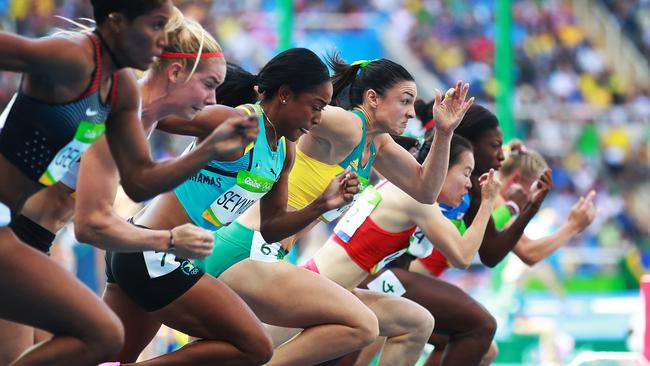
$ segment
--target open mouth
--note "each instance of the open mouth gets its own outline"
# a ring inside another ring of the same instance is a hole
[[[300,132],[301,130],[304,134],[308,134],[309,132],[309,130],[305,128],[300,128]]]

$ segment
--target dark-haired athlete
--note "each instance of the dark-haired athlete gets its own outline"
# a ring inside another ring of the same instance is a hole
[[[22,243],[7,226],[20,211],[27,198],[46,186],[56,183],[87,148],[106,131],[112,154],[120,171],[124,189],[133,199],[142,200],[173,187],[208,161],[226,152],[218,142],[224,134],[215,134],[195,153],[173,162],[153,162],[137,115],[139,98],[134,78],[127,67],[146,69],[167,44],[165,26],[172,13],[171,1],[117,0],[94,0],[93,4],[98,28],[91,34],[79,33],[33,40],[2,32],[0,36],[0,69],[24,73],[20,90],[2,115],[5,122],[0,138],[0,227],[0,264],[6,272],[20,275],[2,277],[0,288],[12,298],[0,304],[0,317],[44,329],[54,334],[53,338],[24,353],[14,364],[87,365],[105,360],[118,353],[123,341],[123,329],[115,315],[82,284],[44,255]],[[241,145],[249,137],[235,134]]]

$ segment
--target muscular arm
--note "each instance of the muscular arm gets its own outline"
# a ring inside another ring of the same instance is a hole
[[[94,67],[92,56],[82,45],[83,41],[59,37],[50,37],[39,39],[31,39],[5,32],[0,32],[0,69],[9,71],[22,72],[28,74],[43,76],[54,82],[78,82],[88,78]]]
[[[513,252],[526,264],[531,266],[542,260],[569,241],[574,236],[579,233],[578,229],[568,224],[565,224],[556,232],[546,237],[535,240],[523,235],[521,237],[514,247]]]
[[[295,159],[295,144],[287,141],[287,155],[284,167],[279,179],[274,185],[270,192],[261,199],[260,206],[260,231],[262,235],[267,242],[277,242],[296,233],[317,219],[325,210],[323,202],[316,199],[302,209],[297,211],[287,211],[288,191],[288,177]]]
[[[439,194],[447,172],[449,157],[449,150],[452,133],[436,132],[430,151],[422,165],[407,151],[400,146],[386,133],[376,138],[378,149],[374,166],[380,174],[419,202],[425,204],[434,204]]]
[[[538,211],[540,207],[528,201],[512,224],[502,231],[498,231],[491,216],[489,218],[483,242],[479,250],[479,253],[482,263],[489,267],[494,267],[512,250],[521,237],[526,226]],[[473,176],[473,187],[471,193],[471,205],[464,219],[467,225],[472,225],[474,218],[477,214],[479,205],[477,202],[481,202],[481,196],[480,189],[476,189],[477,181]]]
[[[422,205],[412,204],[410,215],[413,221],[418,225],[425,235],[448,259],[455,268],[466,268],[471,264],[472,260],[480,247],[489,221],[500,186],[500,182],[494,176],[493,171],[488,174],[482,189],[486,194],[481,198],[481,203],[471,226],[461,235],[455,225],[444,216],[437,205]]]
[[[260,208],[260,231],[266,242],[276,242],[295,234],[309,225],[325,212],[338,207],[352,200],[353,195],[358,192],[358,180],[354,178],[350,179],[344,178],[345,174],[334,178],[322,194],[317,197],[308,205],[298,211],[287,211],[288,191],[288,177],[295,158],[295,145],[287,142],[287,159],[279,180],[275,184],[270,192],[262,198]]]
[[[133,75],[129,73],[121,72],[119,86],[117,110],[111,113],[107,126],[106,135],[110,150],[118,168],[124,189],[128,196],[136,201],[142,201],[164,192],[171,190],[212,160],[219,160],[226,155],[230,155],[235,151],[242,152],[246,144],[254,139],[257,133],[257,121],[254,122],[254,133],[247,131],[239,134],[237,130],[227,131],[224,141],[230,140],[232,149],[225,149],[221,151],[216,143],[207,138],[189,153],[174,159],[155,162],[151,158],[149,147],[137,117],[137,97],[138,93]],[[251,125],[241,117],[241,123]],[[210,137],[218,136],[214,132]]]
[[[114,212],[113,207],[118,185],[119,178],[117,168],[112,158],[105,138],[101,138],[84,154],[81,163],[77,186],[75,225],[75,234],[80,241],[91,244],[103,249],[126,252],[137,252],[147,250],[167,251],[170,241],[170,234],[168,230],[150,230],[142,229],[128,223]]]
[[[530,266],[535,264],[545,258],[557,249],[565,244],[573,237],[581,232],[594,221],[596,213],[596,209],[593,203],[595,192],[591,191],[586,197],[582,197],[572,208],[567,221],[557,231],[550,235],[539,239],[532,239],[523,234],[512,251],[525,263]]]
[[[159,121],[156,127],[157,129],[171,134],[191,136],[195,136],[202,140],[206,137],[225,120],[230,117],[241,115],[245,112],[230,107],[219,105],[215,105],[207,107],[193,119],[190,121],[175,117],[168,117]]]

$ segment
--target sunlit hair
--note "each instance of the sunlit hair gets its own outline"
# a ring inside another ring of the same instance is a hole
[[[522,141],[518,140],[512,140],[504,149],[504,151],[506,158],[501,167],[500,171],[504,176],[508,176],[516,171],[519,171],[522,177],[529,180],[537,179],[543,172],[549,168],[547,163],[543,157],[537,152],[526,148]]]
[[[195,57],[189,57],[178,58],[165,56],[156,58],[150,69],[155,72],[164,70],[170,63],[175,62],[182,64],[185,70],[190,72],[186,80],[189,81],[196,70],[209,60],[217,59],[225,64],[225,60],[223,56],[206,58],[205,55],[216,53],[222,53],[222,49],[218,42],[197,22],[184,16],[178,8],[174,8],[172,15],[167,24],[165,29],[168,37],[168,43],[162,52],[170,54],[195,54]]]

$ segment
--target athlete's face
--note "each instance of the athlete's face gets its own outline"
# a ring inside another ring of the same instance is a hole
[[[116,13],[108,20],[113,22],[117,25],[115,53],[119,53],[118,59],[123,60],[123,66],[130,67],[141,70],[145,70],[153,63],[153,58],[161,54],[168,41],[165,26],[170,18],[172,13],[173,8],[171,0],[167,0],[158,8],[148,13],[129,20],[121,14]]]
[[[508,197],[510,190],[513,185],[519,185],[521,188],[524,194],[528,195],[531,187],[537,178],[533,177],[526,177],[518,170],[516,170],[507,175],[508,176],[502,175],[499,177],[502,182],[501,197]],[[540,172],[539,176],[540,175],[544,172]]]
[[[414,103],[417,96],[417,90],[415,82],[411,81],[402,81],[395,84],[382,95],[374,95],[370,93],[365,94],[369,100],[365,102],[370,104],[374,111],[376,128],[388,133],[397,135],[401,135],[407,127],[408,120],[415,117]]]
[[[455,164],[449,169],[437,201],[455,207],[461,204],[464,194],[468,193],[472,186],[470,178],[472,172],[474,168],[474,156],[472,152],[467,150],[462,153],[461,154],[456,164]]]
[[[501,129],[497,126],[495,129],[489,130],[479,137],[477,141],[473,143],[475,157],[476,159],[476,173],[479,175],[486,173],[491,169],[499,170],[504,159],[503,149],[502,148],[503,138]]]
[[[175,98],[174,105],[175,109],[174,114],[179,117],[185,119],[190,120],[206,106],[216,104],[215,89],[224,81],[226,74],[226,66],[224,60],[215,58],[201,61],[201,65],[188,81],[189,71],[186,70],[180,73],[173,83],[169,95]]]
[[[304,134],[309,133],[312,127],[320,123],[323,109],[330,102],[333,90],[331,81],[327,81],[314,88],[310,89],[297,94],[285,91],[281,91],[277,96],[280,100],[281,122],[276,127],[278,130],[278,134],[284,136],[291,141],[296,141]]]

